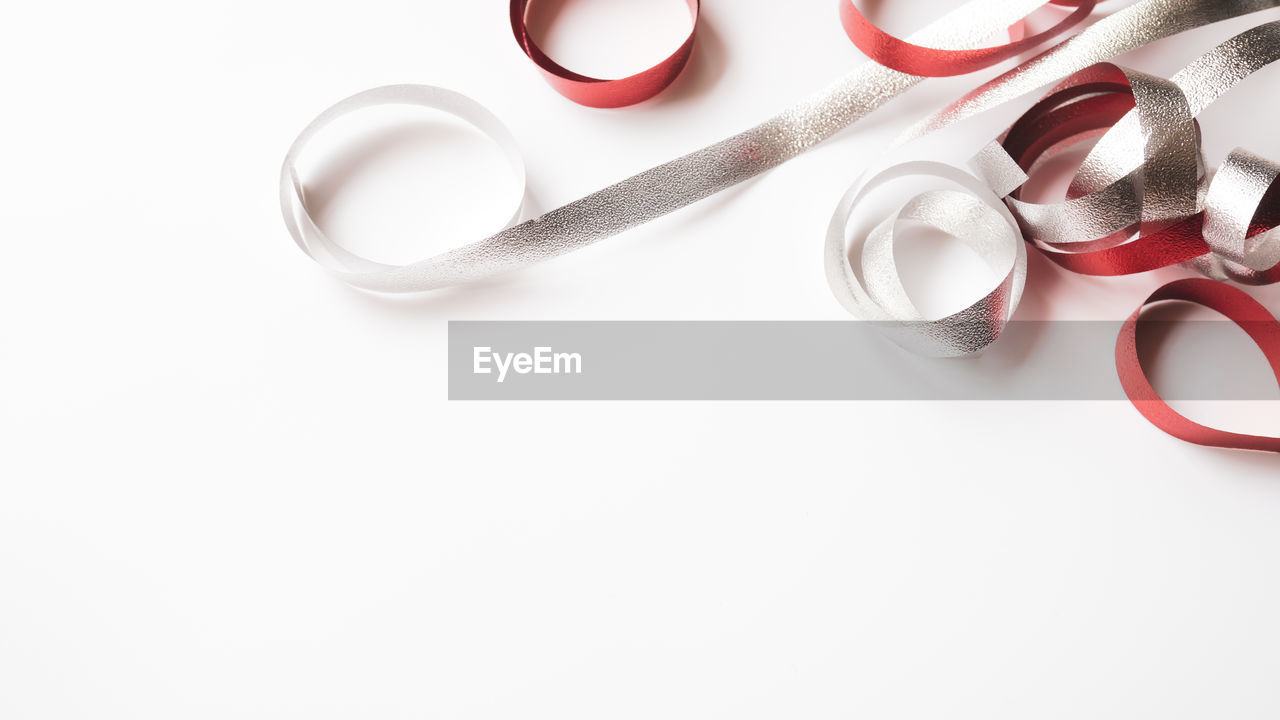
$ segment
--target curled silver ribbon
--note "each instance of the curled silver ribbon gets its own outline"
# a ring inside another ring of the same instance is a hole
[[[1201,270],[1214,279],[1229,280],[1248,285],[1263,285],[1280,281],[1280,240],[1275,229],[1251,236],[1251,226],[1259,210],[1280,179],[1280,164],[1237,147],[1230,155],[1214,177],[1205,201],[1205,222],[1203,234],[1214,254],[1202,260]]]
[[[828,231],[825,260],[828,283],[841,304],[859,319],[872,320],[898,344],[922,355],[941,357],[963,356],[980,350],[997,340],[1017,307],[1025,285],[1027,266],[1026,248],[1014,218],[1001,201],[1002,194],[994,192],[975,176],[943,163],[917,162],[898,165],[852,187],[841,201]],[[893,256],[900,227],[905,224],[926,225],[946,233],[968,246],[989,268],[997,280],[992,289],[965,309],[942,318],[926,318],[913,304],[902,285]],[[907,179],[917,184],[925,176],[941,180],[960,189],[930,190],[916,194],[854,243],[860,257],[858,273],[851,264],[846,236],[850,224],[868,197],[885,187]]]
[[[489,137],[501,150],[517,183],[517,195],[512,199],[513,212],[504,227],[519,220],[523,210],[526,176],[524,162],[515,139],[499,119],[477,102],[451,90],[421,85],[393,85],[368,90],[344,99],[324,111],[303,130],[286,153],[280,180],[280,201],[286,227],[301,250],[340,279],[354,286],[372,288],[376,279],[392,277],[404,268],[374,261],[352,253],[327,236],[312,218],[307,206],[305,187],[299,175],[297,161],[312,139],[336,119],[369,107],[389,105],[410,105],[441,111],[468,123]]]
[[[923,80],[868,62],[819,94],[758,126],[703,149],[641,173],[527,222],[519,223],[485,239],[410,265],[390,266],[352,255],[327,239],[310,217],[295,162],[307,139],[336,116],[376,102],[385,93],[402,97],[413,92],[402,86],[372,90],[339,103],[311,123],[287,155],[281,175],[281,198],[288,228],[298,245],[351,285],[375,291],[416,292],[465,283],[553,258],[665,215],[783,163],[835,134]],[[1200,25],[1280,5],[1280,0],[1143,0],[1095,24],[1047,55],[1012,86],[1033,89],[1105,58]],[[974,0],[910,37],[913,43],[953,49],[971,48],[1043,5],[1043,0]],[[419,92],[438,95],[439,91],[423,87]],[[487,118],[482,129],[494,130]]]
[[[1073,253],[1093,253],[1108,248],[1142,250],[1157,258],[1192,253],[1192,264],[1214,278],[1256,284],[1276,281],[1273,272],[1280,252],[1270,233],[1255,233],[1250,228],[1280,174],[1278,165],[1242,149],[1234,150],[1211,180],[1205,172],[1195,116],[1252,73],[1280,59],[1280,22],[1271,22],[1242,33],[1217,46],[1168,80],[1103,63],[1072,76],[1049,95],[1067,99],[1052,110],[1067,113],[1095,99],[1104,88],[1126,84],[1136,106],[1111,126],[1086,157],[1072,181],[1065,201],[1041,204],[1024,201],[1015,193],[1005,199],[1029,240],[1039,244],[1049,256],[1070,268]],[[1057,139],[1058,150],[1093,135],[1090,127],[1074,136]],[[1118,275],[1128,270],[1118,253],[1111,265]],[[1024,160],[1021,168],[1032,173],[1038,157]],[[1002,140],[1006,145],[1024,122],[1019,121]],[[1203,225],[1184,222],[1203,212]],[[1033,122],[1043,117],[1034,111],[1026,116]],[[987,154],[983,163],[991,163],[996,155]],[[1148,240],[1149,247],[1128,246]]]
[[[1211,180],[1205,174],[1196,115],[1245,77],[1280,58],[1280,21],[1258,26],[1224,42],[1168,80],[1105,63],[1082,69],[1057,86],[996,142],[984,149],[971,163],[987,187],[1005,201],[1015,233],[1028,239],[1063,267],[1093,274],[1126,274],[1186,261],[1217,279],[1259,284],[1280,281],[1280,242],[1272,231],[1280,222],[1280,165],[1237,148]],[[865,193],[860,188],[877,180],[856,184],[838,207],[829,232],[826,258],[829,279],[837,298],[859,319],[903,320],[910,301],[871,289],[870,283],[892,287],[898,280],[883,277],[897,270],[878,256],[861,253],[866,292],[854,281],[845,244],[846,222]],[[953,316],[927,322],[916,316],[912,325],[895,332],[893,339],[908,348],[930,354],[962,355],[979,350],[996,340],[1019,297],[994,293]],[[1081,165],[1064,200],[1054,203],[1034,203],[1021,199],[1016,191],[1044,158],[1106,130]],[[959,212],[957,208],[941,208],[926,221],[965,241],[946,214]],[[987,229],[992,244],[1007,243],[1007,229]],[[909,164],[890,174],[911,171]]]

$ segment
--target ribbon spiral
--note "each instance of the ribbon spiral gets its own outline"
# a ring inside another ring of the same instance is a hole
[[[1055,263],[1071,271],[1092,275],[1127,275],[1189,262],[1213,277],[1263,285],[1280,279],[1280,242],[1266,234],[1277,226],[1280,166],[1240,148],[1232,152],[1215,175],[1208,180],[1201,151],[1201,133],[1194,117],[1245,77],[1280,58],[1280,21],[1250,29],[1220,45],[1168,80],[1103,63],[1071,76],[1019,119],[1003,136],[999,145],[1022,170],[1032,175],[1044,159],[1105,132],[1080,166],[1062,202],[1041,204],[1025,201],[1016,190],[1006,200],[1028,240]],[[981,161],[986,171],[993,161],[989,154]]]
[[[977,175],[1007,206],[1019,248],[1023,238],[1058,265],[1076,273],[1105,276],[1134,274],[1183,263],[1215,279],[1259,286],[1280,280],[1280,208],[1280,165],[1237,147],[1213,175],[1206,170],[1197,115],[1243,79],[1280,58],[1280,21],[1257,26],[1224,42],[1168,80],[1103,62],[1068,76],[971,162]],[[954,315],[931,321],[918,316],[901,287],[891,253],[892,230],[905,217],[902,210],[886,220],[864,240],[861,256],[862,282],[852,272],[844,239],[849,218],[880,179],[914,172],[917,165],[909,163],[853,186],[835,213],[827,243],[828,279],[838,299],[861,320],[899,320],[890,337],[904,347],[929,354],[960,355],[976,352],[995,341],[1017,305],[1023,277],[1015,272],[987,296]],[[1162,430],[1192,443],[1231,448],[1280,451],[1280,440],[1230,433],[1201,426],[1174,412],[1150,386],[1136,357],[1141,308],[1124,325],[1117,347],[1117,366],[1125,391],[1143,415]],[[1166,285],[1143,304],[1182,299],[1212,308],[1245,328],[1280,374],[1280,325],[1265,309],[1241,291],[1211,280],[1184,280]],[[985,259],[1008,242],[1008,229],[985,224],[952,197],[952,205],[922,214],[920,197],[907,202],[905,216],[929,224],[965,242]],[[1029,202],[1020,191],[1047,159],[1085,141],[1099,139],[1075,173],[1064,200],[1051,203]],[[945,175],[972,190],[972,176],[953,168]],[[987,243],[974,243],[971,233],[985,233]]]
[[[1000,193],[993,192],[971,174],[942,163],[920,162],[898,165],[851,188],[840,203],[828,231],[825,257],[828,282],[837,299],[856,317],[873,321],[899,345],[925,356],[956,357],[977,352],[997,340],[1020,302],[1027,275],[1027,254],[1014,217],[1000,201]],[[962,310],[937,320],[925,318],[912,302],[902,284],[893,255],[900,227],[913,224],[932,227],[961,241],[979,256],[997,279],[989,293]],[[906,180],[917,182],[924,176],[943,181],[952,188],[918,192],[854,243],[860,247],[858,273],[852,268],[846,237],[851,220],[858,214],[867,198],[882,188]]]
[[[1274,231],[1280,223],[1280,165],[1237,147],[1211,177],[1205,170],[1196,115],[1245,77],[1280,59],[1280,23],[1267,23],[1229,39],[1168,80],[1102,63],[1067,79],[1019,119],[1003,136],[998,147],[1008,155],[987,154],[977,163],[994,176],[997,162],[1009,159],[1030,174],[1044,158],[1105,132],[1076,172],[1063,202],[1043,204],[1027,203],[1016,190],[1005,199],[1029,242],[1062,268],[1089,275],[1126,275],[1184,263],[1217,280],[1260,286],[1280,281],[1280,239]],[[1242,326],[1264,353],[1280,380],[1280,325],[1266,309],[1242,291],[1212,280],[1194,279],[1171,282],[1154,293],[1123,325],[1116,351],[1117,370],[1126,393],[1143,416],[1168,434],[1199,445],[1280,452],[1280,439],[1232,433],[1199,425],[1172,410],[1148,382],[1137,356],[1137,334],[1143,307],[1160,301],[1183,300],[1210,308]]]

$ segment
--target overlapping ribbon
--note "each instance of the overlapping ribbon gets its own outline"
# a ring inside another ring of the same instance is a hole
[[[1277,223],[1280,166],[1238,148],[1210,182],[1206,180],[1195,116],[1242,79],[1280,58],[1280,23],[1266,23],[1223,43],[1168,80],[1102,62],[1073,74],[1024,114],[1000,139],[973,159],[975,173],[1005,202],[1024,238],[1065,269],[1092,275],[1132,274],[1190,261],[1213,277],[1262,284],[1279,277],[1280,242],[1264,240]],[[855,185],[838,208],[828,236],[827,269],[832,290],[851,312],[862,319],[910,323],[910,331],[894,336],[899,343],[918,350],[927,338],[930,354],[959,355],[978,350],[995,340],[1016,307],[1021,278],[1015,273],[1011,290],[985,297],[953,316],[928,321],[911,308],[888,255],[877,251],[891,235],[886,224],[854,245],[862,245],[861,281],[847,260],[846,227],[874,178]],[[1056,203],[1033,203],[1021,198],[1020,189],[1046,158],[1094,138],[1105,131],[1073,179],[1067,199]],[[937,207],[926,217],[913,218],[974,244],[949,228],[956,208]],[[991,240],[979,256],[986,257],[995,246],[1006,244],[1006,232],[983,231]],[[1011,302],[994,310],[997,298]]]
[[[894,339],[919,351],[957,356],[980,348],[997,338],[1017,304],[1025,279],[1024,230],[1040,250],[1073,269],[1131,272],[1190,259],[1217,277],[1264,283],[1276,274],[1275,245],[1258,240],[1274,223],[1269,210],[1280,168],[1242,151],[1233,155],[1209,186],[1202,181],[1194,115],[1227,86],[1275,59],[1274,28],[1227,44],[1168,81],[1097,62],[1186,30],[1280,5],[1280,0],[1138,0],[909,129],[902,143],[1069,77],[978,160],[975,175],[933,164],[909,165],[860,183],[847,194],[833,223],[826,254],[829,280],[839,299],[858,316],[898,321],[903,331]],[[341,101],[310,124],[287,153],[281,176],[281,202],[291,234],[303,250],[351,285],[375,291],[416,292],[464,283],[561,255],[684,207],[789,160],[845,128],[929,76],[955,75],[994,65],[1068,29],[1089,14],[1097,0],[974,0],[902,42],[878,30],[847,0],[841,0],[842,20],[850,36],[872,59],[826,90],[756,127],[635,176],[480,241],[410,265],[390,266],[355,256],[327,238],[311,219],[295,162],[309,139],[337,116],[371,104],[416,102],[458,114],[497,140],[519,173],[523,171],[509,134],[493,116],[459,95],[418,85],[381,88]],[[1000,279],[990,293],[956,315],[934,321],[921,317],[902,289],[891,257],[895,230],[908,223],[929,223],[971,245]],[[640,75],[611,81],[583,77],[554,64],[530,39],[523,22],[531,0],[512,0],[512,26],[520,45],[559,91],[580,103],[609,108],[645,99],[664,88],[688,61],[694,35],[666,61]],[[1085,165],[1067,200],[1055,206],[1033,205],[1015,192],[1039,160],[1072,141],[1111,128]],[[921,173],[951,187],[918,193],[858,242],[862,278],[849,262],[846,231],[864,196]],[[1026,37],[1021,22],[1046,4],[1062,6],[1069,14],[1048,31]],[[986,48],[983,43],[1002,28],[1012,28],[1010,44]],[[699,2],[688,0],[696,29]],[[1135,157],[1128,144],[1146,151]]]
[[[562,255],[684,207],[792,159],[924,80],[871,62],[863,64],[826,90],[756,127],[646,171],[477,242],[409,265],[388,266],[345,253],[321,253],[314,249],[334,245],[310,219],[295,164],[307,141],[338,115],[334,108],[349,108],[351,99],[342,101],[313,121],[289,150],[281,175],[281,204],[294,240],[313,258],[354,286],[381,292],[417,292],[470,282]],[[1199,25],[1279,5],[1280,0],[1143,0],[1095,24],[1033,63],[1036,68],[1007,84],[1018,96],[1109,57]],[[1010,26],[1044,5],[1043,0],[974,0],[940,19],[911,37],[912,43],[955,48],[978,47],[997,29]]]
[[[1277,243],[1261,241],[1275,225],[1273,196],[1280,166],[1238,148],[1210,181],[1206,181],[1195,116],[1246,76],[1280,58],[1280,23],[1266,23],[1226,41],[1168,80],[1102,63],[1072,76],[1020,118],[1002,138],[1000,145],[1021,169],[1032,174],[1040,160],[1107,131],[1082,164],[1061,203],[1027,203],[1016,190],[1006,200],[1026,235],[1048,258],[1070,271],[1093,275],[1133,274],[1193,260],[1208,274],[1255,284],[1271,283],[1279,276]],[[993,163],[990,154],[981,162]]]
[[[857,184],[842,198],[829,229],[825,254],[827,277],[832,291],[843,306],[859,319],[875,321],[897,344],[920,354],[939,357],[957,357],[980,351],[999,338],[1021,299],[1026,279],[1028,257],[1015,219],[1000,199],[1004,192],[992,191],[971,174],[941,163],[917,162],[897,166]],[[989,268],[997,281],[988,293],[964,309],[940,319],[926,318],[913,304],[903,286],[893,257],[899,229],[908,225],[928,225],[965,243]],[[909,183],[914,187],[925,177],[946,182],[948,189],[932,189],[914,195],[858,240],[859,272],[851,266],[846,238],[848,227],[869,197],[885,188]]]
[[[1075,272],[1094,275],[1133,274],[1185,262],[1217,280],[1259,285],[1280,280],[1280,237],[1273,233],[1280,221],[1280,166],[1237,147],[1213,176],[1206,173],[1195,116],[1245,77],[1280,59],[1280,21],[1257,26],[1219,45],[1168,80],[1102,63],[1069,77],[1019,119],[976,163],[981,175],[1000,179],[1011,163],[1030,174],[1044,158],[1105,132],[1078,169],[1063,202],[1038,204],[1024,201],[1016,190],[1005,199],[1028,241],[1058,265]],[[1117,366],[1124,389],[1141,413],[1162,430],[1195,444],[1260,450],[1280,450],[1280,439],[1242,435],[1206,428],[1174,412],[1150,386],[1136,357],[1141,308],[1126,323],[1117,344]],[[1207,306],[1244,327],[1280,374],[1280,324],[1260,305],[1240,290],[1210,280],[1184,280],[1169,284],[1152,295],[1145,304],[1179,299]]]
[[[1268,23],[1232,37],[1168,80],[1102,62],[1073,74],[1029,110],[995,143],[983,150],[971,163],[990,191],[1003,198],[1025,239],[1064,269],[1091,275],[1135,274],[1184,262],[1217,280],[1259,285],[1280,281],[1280,205],[1280,165],[1237,147],[1214,175],[1206,172],[1195,115],[1248,76],[1280,58],[1280,23]],[[1005,229],[981,229],[988,242],[977,246],[969,235],[980,224],[973,217],[958,225],[954,218],[965,217],[955,196],[950,207],[936,206],[922,214],[918,195],[864,238],[854,238],[854,255],[860,251],[860,274],[852,268],[846,235],[859,204],[882,177],[910,172],[913,166],[903,166],[854,185],[838,207],[829,232],[826,258],[829,282],[838,299],[858,318],[890,322],[891,338],[908,349],[935,355],[962,355],[977,352],[996,340],[1014,311],[1021,289],[1017,272],[990,261],[1008,241]],[[911,219],[944,231],[972,247],[1003,279],[994,290],[960,312],[938,319],[924,319],[910,304],[892,261],[893,230],[907,212]],[[1136,332],[1141,323],[1141,307],[1126,324],[1118,342],[1117,364],[1124,389],[1139,410],[1157,427],[1183,440],[1204,445],[1259,450],[1280,449],[1280,440],[1236,434],[1199,426],[1170,409],[1148,383],[1137,360]],[[1278,326],[1272,315],[1242,292],[1213,281],[1180,281],[1158,291],[1148,302],[1182,299],[1209,306],[1246,328],[1274,366],[1280,359],[1274,347]],[[1078,170],[1063,201],[1035,204],[1022,198],[1020,189],[1044,159],[1102,135]],[[1062,47],[1005,76],[1008,84],[995,83],[973,97],[993,97],[1063,53]],[[964,100],[932,121],[935,130],[964,117]],[[988,194],[970,190],[970,203]]]

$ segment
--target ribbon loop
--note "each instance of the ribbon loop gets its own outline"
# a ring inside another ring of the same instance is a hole
[[[894,342],[917,353],[939,357],[965,356],[987,347],[1000,336],[1019,303],[1026,280],[1026,250],[1014,218],[979,178],[942,163],[916,162],[897,166],[852,186],[841,201],[829,227],[824,261],[829,285],[844,307],[858,319],[878,321]],[[938,319],[927,318],[917,310],[901,284],[893,253],[901,229],[908,223],[929,226],[956,238],[976,253],[991,270],[997,282],[983,297],[956,313]],[[960,189],[924,191],[910,198],[862,238],[854,237],[854,254],[861,247],[858,272],[850,262],[849,226],[866,211],[864,203],[874,194],[893,183],[928,176]]]
[[[1209,308],[1227,317],[1245,330],[1265,355],[1276,377],[1280,383],[1280,322],[1263,306],[1241,290],[1213,280],[1194,278],[1169,283],[1152,294],[1123,325],[1116,345],[1116,362],[1121,383],[1126,394],[1140,413],[1159,429],[1186,442],[1205,446],[1275,452],[1280,452],[1280,438],[1241,434],[1210,428],[1192,421],[1172,409],[1160,396],[1151,384],[1140,362],[1137,345],[1143,310],[1152,304],[1168,301],[1185,301]]]
[[[297,169],[298,159],[311,140],[326,127],[339,118],[362,109],[384,105],[413,105],[445,112],[471,125],[486,135],[499,147],[518,182],[511,216],[506,225],[516,222],[522,214],[526,175],[523,161],[514,138],[497,117],[475,101],[450,90],[422,85],[391,85],[367,90],[342,100],[321,113],[302,131],[286,154],[280,176],[280,200],[286,226],[296,244],[309,256],[332,273],[351,285],[375,291],[404,292],[422,289],[423,275],[434,280],[467,279],[469,267],[462,250],[451,251],[430,259],[405,266],[387,265],[353,254],[327,236],[314,221],[307,204],[305,189]]]
[[[1212,277],[1222,280],[1231,280],[1249,285],[1265,285],[1280,281],[1280,239],[1274,231],[1280,223],[1280,165],[1242,149],[1235,149],[1213,179],[1205,203],[1204,237],[1213,254],[1203,269]]]
[[[549,57],[537,46],[528,32],[526,16],[536,0],[512,0],[510,7],[510,20],[517,43],[539,69],[549,84],[560,94],[581,105],[598,108],[616,108],[632,105],[654,97],[671,84],[685,68],[692,54],[700,11],[700,0],[687,0],[692,20],[690,32],[687,38],[674,53],[656,65],[642,72],[619,79],[602,79],[585,76],[564,68]]]
[[[882,30],[868,19],[857,7],[853,0],[840,0],[840,18],[846,33],[856,46],[876,62],[903,73],[928,77],[946,77],[962,75],[988,68],[1038,46],[1064,33],[1087,18],[1097,4],[1097,0],[1051,0],[1043,6],[1055,5],[1075,8],[1071,14],[1047,30],[1031,35],[1025,35],[1023,21],[1019,21],[1011,35],[1016,39],[1004,45],[968,50],[952,50],[927,47],[899,39]]]
[[[1024,114],[1001,138],[1001,146],[1024,171],[1033,173],[1042,160],[1073,145],[1102,135],[1075,174],[1065,199],[1056,203],[1033,203],[1022,198],[1020,189],[1005,199],[1029,241],[1054,262],[1068,270],[1089,275],[1125,275],[1186,263],[1217,279],[1263,284],[1280,280],[1280,248],[1270,233],[1280,192],[1272,193],[1280,167],[1248,153],[1235,152],[1208,184],[1195,115],[1252,72],[1280,59],[1280,22],[1261,25],[1226,41],[1168,80],[1103,63],[1075,73]],[[986,166],[996,162],[988,151],[980,162]]]

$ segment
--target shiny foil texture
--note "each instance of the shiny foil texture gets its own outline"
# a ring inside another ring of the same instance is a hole
[[[1095,65],[1068,78],[1018,120],[1004,135],[999,144],[1022,170],[1032,175],[1044,159],[1105,132],[1081,165],[1063,201],[1052,203],[1028,203],[1016,189],[1006,200],[1025,235],[1043,254],[1067,270],[1090,275],[1121,275],[1138,273],[1188,262],[1214,278],[1262,285],[1280,278],[1278,239],[1272,234],[1280,209],[1276,205],[1280,166],[1242,149],[1236,149],[1210,179],[1200,150],[1201,130],[1193,118],[1238,82],[1280,58],[1280,21],[1258,26],[1219,45],[1168,80],[1107,64]]]
[[[517,43],[539,69],[548,83],[566,98],[585,106],[600,108],[614,108],[632,105],[653,97],[670,85],[682,72],[692,55],[700,10],[700,0],[687,0],[692,20],[690,35],[672,55],[645,71],[618,79],[602,79],[585,76],[567,69],[555,62],[539,48],[529,34],[526,19],[531,7],[537,4],[537,0],[512,0],[510,7],[510,21]]]
[[[1123,325],[1116,347],[1116,363],[1121,383],[1126,393],[1138,411],[1155,426],[1178,439],[1204,446],[1280,453],[1280,438],[1235,433],[1208,427],[1192,421],[1175,411],[1163,400],[1150,383],[1139,359],[1138,346],[1143,310],[1152,304],[1177,301],[1193,303],[1213,310],[1230,319],[1246,332],[1264,353],[1276,377],[1280,383],[1280,322],[1263,306],[1240,289],[1208,279],[1191,278],[1172,282],[1153,293]]]
[[[1026,240],[1065,269],[1113,276],[1187,262],[1213,278],[1258,284],[1280,280],[1280,249],[1271,232],[1280,222],[1280,166],[1240,148],[1211,174],[1201,156],[1196,115],[1229,88],[1280,55],[1280,30],[1275,23],[1260,26],[1223,44],[1167,80],[1105,63],[1107,59],[1192,28],[1280,6],[1280,0],[1138,0],[905,130],[898,145],[1059,82],[1056,88],[972,162],[973,173],[934,163],[911,163],[859,181],[846,194],[831,224],[826,251],[828,281],[837,298],[855,316],[891,324],[894,342],[921,353],[955,356],[976,352],[998,339],[1021,298],[1026,275]],[[367,91],[330,107],[306,128],[286,155],[279,192],[287,226],[300,248],[348,284],[377,292],[418,292],[466,283],[562,255],[670,213],[786,162],[856,122],[928,77],[960,74],[994,65],[1066,30],[1093,10],[1094,0],[1052,0],[1068,14],[1048,31],[1027,37],[1024,20],[1046,0],[973,0],[903,42],[872,26],[850,0],[841,0],[841,18],[850,36],[872,59],[823,91],[756,127],[656,167],[472,244],[409,265],[389,266],[356,256],[327,238],[310,216],[296,161],[311,137],[340,115],[380,103],[413,103],[452,112],[495,139],[522,180],[524,168],[508,131],[485,109],[455,92],[421,86],[395,86]],[[989,292],[959,312],[943,318],[923,318],[902,289],[892,255],[900,230],[914,223],[950,234],[976,251],[997,278]],[[649,98],[675,79],[692,51],[693,35],[674,55],[645,73],[613,81],[582,77],[555,64],[531,42],[523,22],[531,0],[513,0],[511,18],[517,41],[557,90],[581,104],[612,108]],[[1135,356],[1141,307],[1120,337],[1116,360],[1126,390],[1144,416],[1175,437],[1210,445],[1277,451],[1276,441],[1202,429],[1167,408],[1147,383]],[[1017,190],[1042,160],[1078,141],[1103,135],[1081,167],[1066,197],[1058,203],[1031,203]],[[1208,279],[1178,282],[1155,293],[1148,302],[1197,301],[1253,328],[1272,317],[1239,289]],[[912,186],[888,218],[864,218],[863,199],[890,186],[913,185],[913,178],[943,187]],[[1276,366],[1278,325],[1250,332]],[[1012,42],[992,47],[989,39],[1007,29]],[[688,0],[696,29],[698,0]]]
[[[925,79],[868,61],[820,93],[749,130],[643,172],[530,220],[516,224],[487,238],[408,265],[386,266],[343,252],[308,254],[353,286],[380,292],[419,292],[468,283],[565,254],[677,210],[786,162],[856,122]],[[1112,56],[1193,27],[1280,5],[1280,0],[1140,0],[1079,33],[1008,79],[1011,97],[1017,97]],[[981,48],[990,37],[1015,24],[1045,4],[1042,0],[972,0],[909,38],[916,45],[957,50]],[[335,116],[331,107],[311,124],[289,150],[281,175],[281,198],[287,226],[302,249],[334,245],[310,219],[295,162],[307,139]],[[989,89],[973,102],[990,106],[993,92]],[[938,124],[944,126],[953,119],[950,115]],[[335,106],[349,107],[350,98]],[[999,101],[1011,99],[996,91]]]
[[[925,46],[898,39],[873,24],[857,7],[853,0],[839,0],[841,23],[850,39],[866,54],[880,64],[903,73],[927,77],[959,76],[987,68],[1031,50],[1064,33],[1087,18],[1097,4],[1097,0],[1053,0],[1044,4],[1075,8],[1072,13],[1044,31],[1031,35],[1025,34],[1025,23],[1021,20],[1010,27],[1011,42],[1002,45],[962,50],[951,50]]]
[[[1025,201],[1016,189],[1005,199],[1027,241],[1064,269],[1089,275],[1120,275],[1138,273],[1183,263],[1213,278],[1175,281],[1156,291],[1124,324],[1116,346],[1116,365],[1123,388],[1141,414],[1160,429],[1186,442],[1215,447],[1280,452],[1280,439],[1228,432],[1197,424],[1173,410],[1151,385],[1137,356],[1143,309],[1154,303],[1186,301],[1215,310],[1242,327],[1262,350],[1280,381],[1280,322],[1243,291],[1215,280],[1262,286],[1280,278],[1280,165],[1237,147],[1215,173],[1208,172],[1200,149],[1201,131],[1194,117],[1250,74],[1280,59],[1280,21],[1247,30],[1216,47],[1168,80],[1107,64],[1095,65],[1071,76],[1022,116],[995,144],[974,161],[978,172],[997,193],[1013,164],[1021,171],[1033,174],[1043,159],[1104,133],[1082,162],[1063,200],[1052,204]]]

